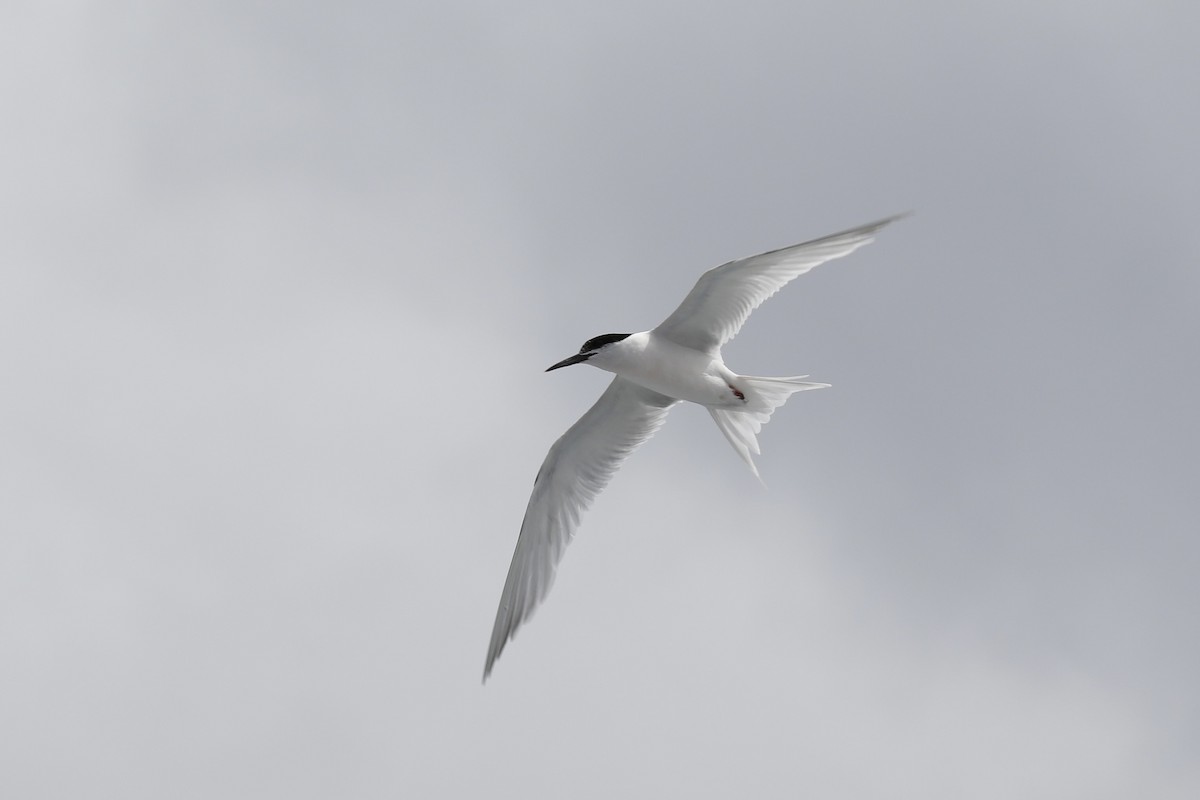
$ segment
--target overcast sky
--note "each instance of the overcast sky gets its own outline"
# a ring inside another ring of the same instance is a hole
[[[1197,6],[1182,2],[843,3],[262,3],[8,3],[0,14],[0,686],[0,784],[9,798],[783,797],[892,798],[1192,798],[1200,796],[1200,368],[1200,116]],[[490,627],[534,475],[548,447],[600,394],[609,376],[585,367],[542,373],[593,335],[654,327],[711,265],[912,209],[872,245],[801,278],[759,310],[724,355],[743,374],[810,375],[834,388],[795,396],[762,433],[761,488],[702,410],[685,406],[632,458],[586,516],[547,603],[505,652],[486,688],[479,683]]]

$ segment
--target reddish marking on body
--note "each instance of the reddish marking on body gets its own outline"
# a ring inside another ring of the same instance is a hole
[[[745,402],[745,397],[744,393],[737,388],[731,384],[726,383],[728,387],[737,398]]]

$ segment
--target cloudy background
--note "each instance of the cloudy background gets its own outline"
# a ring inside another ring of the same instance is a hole
[[[752,3],[284,4],[10,2],[0,16],[0,409],[0,780],[6,796],[29,798],[621,797],[1192,798],[1200,795],[1200,525],[1200,270],[1196,9],[1192,3]],[[725,353],[734,370],[752,374],[810,374],[835,388],[795,397],[763,433],[763,490],[700,409],[685,407],[630,461],[586,518],[548,601],[480,687],[485,645],[533,476],[549,444],[595,400],[608,377],[588,368],[541,373],[592,335],[654,326],[708,266],[910,209],[917,212],[850,257],[819,268],[766,304]]]

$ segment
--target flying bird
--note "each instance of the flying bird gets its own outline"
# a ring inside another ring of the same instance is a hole
[[[536,477],[500,601],[482,675],[485,683],[505,645],[544,599],[551,586],[558,563],[578,526],[580,518],[626,458],[661,427],[670,408],[682,400],[705,407],[736,452],[758,477],[752,454],[760,454],[756,436],[774,411],[795,392],[829,386],[799,377],[760,377],[740,375],[726,367],[720,348],[735,336],[751,312],[790,281],[827,261],[844,256],[870,242],[881,228],[904,215],[898,215],[818,239],[726,263],[704,273],[679,307],[656,328],[644,332],[604,334],[587,340],[578,352],[548,367],[547,372],[583,362],[616,375],[597,402],[552,445]]]

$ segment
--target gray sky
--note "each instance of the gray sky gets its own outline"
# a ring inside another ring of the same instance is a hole
[[[1197,12],[1191,3],[693,4],[239,3],[19,3],[0,13],[4,121],[0,154],[0,643],[0,778],[6,796],[36,798],[621,797],[1192,798],[1200,794],[1200,627],[1197,623],[1200,279]],[[486,689],[478,685],[488,634],[532,479],[549,444],[595,400],[608,377],[588,368],[541,373],[591,335],[654,326],[710,265],[912,209],[869,247],[806,276],[764,306],[725,352],[732,369],[748,374],[809,374],[835,388],[794,397],[763,432],[763,491],[700,409],[685,407],[629,462],[585,519],[548,602],[505,653]]]

